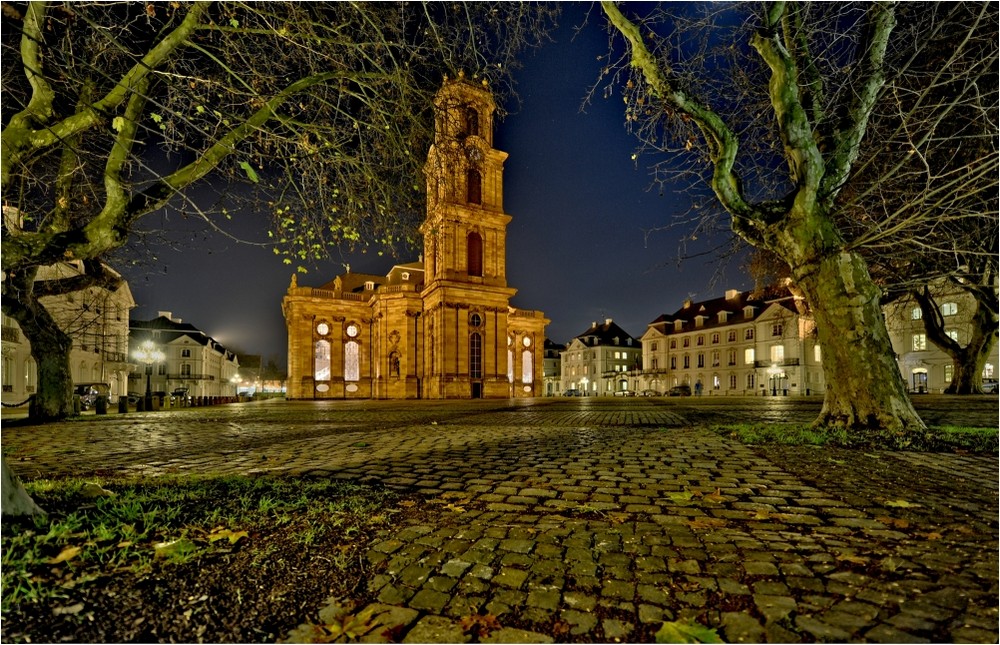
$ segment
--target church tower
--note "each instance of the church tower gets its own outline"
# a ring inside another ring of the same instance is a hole
[[[512,218],[503,211],[503,166],[508,154],[493,148],[493,119],[496,106],[488,88],[475,85],[461,78],[445,81],[435,100],[435,138],[424,168],[427,184],[427,216],[420,230],[424,237],[424,271],[425,361],[427,395],[433,398],[474,397],[498,398],[511,396],[508,374],[508,301],[517,291],[506,286],[506,227]]]

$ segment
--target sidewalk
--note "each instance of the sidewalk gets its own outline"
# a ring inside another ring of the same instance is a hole
[[[99,471],[143,475],[184,472],[333,476],[422,492],[439,509],[398,528],[366,554],[373,571],[366,590],[379,621],[409,642],[454,642],[466,639],[455,621],[472,610],[492,613],[505,628],[492,637],[517,641],[648,641],[664,621],[697,618],[729,642],[869,641],[874,642],[995,642],[997,638],[998,463],[995,456],[772,448],[756,451],[698,427],[722,419],[809,418],[821,403],[796,400],[546,399],[526,401],[271,403],[88,418],[49,426],[4,429],[3,444],[13,467],[25,478]],[[996,418],[996,398],[962,400],[963,419]],[[925,399],[928,414],[946,414],[951,400],[939,403]]]

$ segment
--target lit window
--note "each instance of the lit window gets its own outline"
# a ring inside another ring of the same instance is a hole
[[[918,320],[922,319],[922,311],[920,307],[914,307],[911,311],[911,320]]]
[[[821,348],[819,345],[815,345],[814,348],[814,360],[817,364],[821,362]]]
[[[957,303],[945,303],[941,305],[941,314],[944,316],[951,316],[957,314]]]
[[[912,339],[912,351],[922,351],[926,350],[926,335],[922,333],[918,334],[913,334]]]
[[[772,362],[780,362],[784,360],[784,345],[773,345],[770,349],[770,357]]]
[[[314,348],[314,379],[317,381],[328,381],[330,378],[330,342],[325,340],[320,340],[315,343]]]
[[[755,360],[755,348],[747,348],[745,351],[745,361],[744,361],[746,365],[750,365],[754,364]]]
[[[713,389],[720,389],[721,385],[721,381],[719,376],[717,375],[713,375]]]
[[[354,341],[348,341],[344,346],[344,381],[360,381],[360,347],[358,342]]]
[[[956,330],[947,330],[945,333],[948,337],[952,339],[953,341],[958,342],[958,331]]]
[[[951,364],[944,365],[944,381],[950,383],[953,377],[953,365]]]
[[[984,367],[982,374],[982,378],[993,378],[994,374],[994,365],[987,362]]]

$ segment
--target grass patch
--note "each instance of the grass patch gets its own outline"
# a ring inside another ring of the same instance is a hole
[[[831,445],[842,445],[846,442],[847,436],[843,431],[823,431],[799,424],[725,424],[710,426],[711,430],[721,435],[735,439],[747,445],[760,445],[764,444],[781,445],[812,445],[816,446]]]
[[[709,426],[713,432],[749,445],[833,446],[848,447],[856,444],[845,431],[837,429],[823,431],[803,424],[726,424]],[[905,445],[905,450],[932,452],[964,452],[996,454],[1000,451],[998,440],[998,428],[986,428],[951,426],[936,426],[921,434],[914,434]],[[869,442],[864,448],[878,448]]]
[[[49,515],[45,517],[5,521],[2,536],[2,610],[5,614],[15,605],[68,597],[69,590],[111,575],[142,572],[154,567],[190,562],[221,550],[254,549],[256,536],[279,527],[295,542],[306,547],[333,530],[339,535],[368,532],[387,523],[395,495],[387,491],[336,480],[192,476],[175,476],[155,479],[41,480],[25,483],[29,493]]]

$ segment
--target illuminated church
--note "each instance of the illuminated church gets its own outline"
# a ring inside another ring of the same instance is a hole
[[[287,395],[289,399],[375,398],[380,399],[502,398],[543,396],[543,353],[546,319],[542,312],[512,308],[508,301],[517,292],[506,281],[506,227],[512,218],[503,211],[503,166],[508,154],[492,147],[495,104],[489,91],[462,80],[446,80],[435,99],[435,140],[429,151],[424,170],[427,182],[427,215],[420,229],[425,241],[422,261],[394,266],[385,276],[347,272],[318,288],[298,285],[294,276],[282,304],[288,335],[288,370]]]

